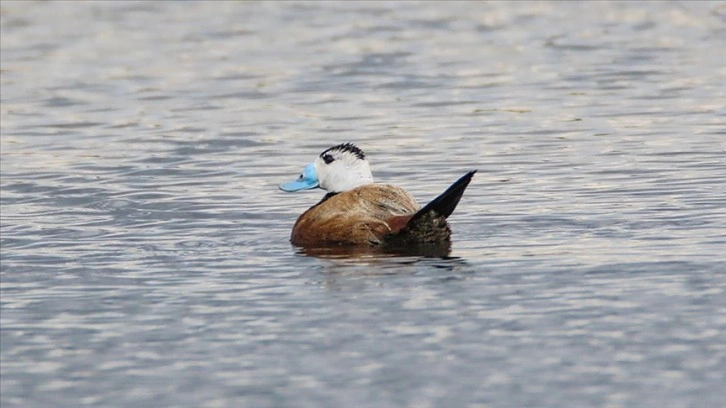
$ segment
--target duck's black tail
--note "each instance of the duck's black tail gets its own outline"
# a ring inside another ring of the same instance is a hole
[[[433,212],[440,217],[447,218],[452,214],[459,202],[464,192],[477,170],[474,170],[467,173],[450,186],[449,188],[425,206],[414,215],[408,223],[410,225],[420,218],[432,212]]]
[[[390,246],[403,246],[415,243],[426,243],[447,242],[452,234],[446,219],[452,214],[476,171],[473,170],[464,175],[441,194],[408,219],[402,228],[389,236],[387,241]]]

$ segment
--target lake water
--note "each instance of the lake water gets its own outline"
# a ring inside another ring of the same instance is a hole
[[[475,2],[457,3],[407,2],[1,2],[1,304],[0,403],[4,407],[724,407],[726,391],[726,2]],[[287,194],[276,189],[328,146],[350,141],[367,151],[376,180],[406,187],[423,205],[470,168],[479,170],[450,220],[454,234],[449,256],[303,252],[288,243],[295,217],[322,197],[321,190]]]

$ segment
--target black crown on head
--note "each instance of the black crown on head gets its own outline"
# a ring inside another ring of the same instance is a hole
[[[355,155],[358,159],[365,160],[365,154],[362,150],[352,143],[344,143],[329,148],[320,154],[320,157],[324,160],[327,165],[331,163],[336,159],[332,156],[334,152],[347,152]]]

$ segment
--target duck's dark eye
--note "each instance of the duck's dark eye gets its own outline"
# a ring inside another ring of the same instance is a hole
[[[300,175],[297,180],[299,181],[303,180],[304,176],[305,175],[301,174]]]
[[[329,154],[324,154],[322,157],[325,163],[328,164],[332,163],[335,159]]]

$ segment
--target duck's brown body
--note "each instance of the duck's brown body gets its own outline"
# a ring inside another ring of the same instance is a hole
[[[454,210],[476,170],[469,172],[455,182],[445,191],[425,206],[421,208],[407,191],[395,186],[383,184],[366,184],[344,192],[326,195],[320,202],[303,213],[294,225],[291,237],[292,244],[304,247],[322,247],[334,245],[359,245],[395,248],[419,244],[439,243],[448,242],[452,233],[446,219]]]
[[[303,246],[346,245],[381,245],[390,237],[403,229],[408,221],[420,208],[411,195],[401,188],[383,184],[368,184],[354,189],[327,197],[301,215],[294,226],[291,237],[291,242],[296,245]]]

